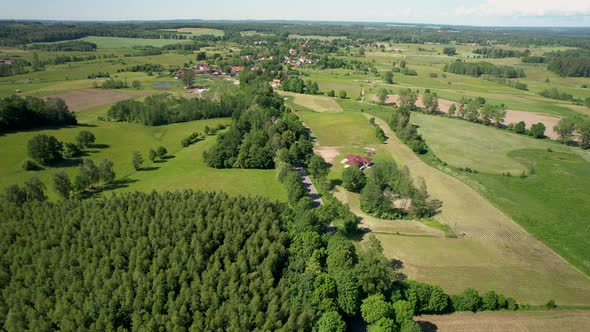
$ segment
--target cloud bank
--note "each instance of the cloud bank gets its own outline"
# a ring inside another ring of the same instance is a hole
[[[455,10],[455,15],[459,16],[468,15],[491,16],[533,17],[554,16],[590,16],[590,1],[584,0],[488,0],[484,3],[476,6],[468,6],[462,5]]]

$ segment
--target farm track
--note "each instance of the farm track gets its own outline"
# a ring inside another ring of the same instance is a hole
[[[590,305],[590,278],[574,267],[496,208],[465,183],[425,164],[408,147],[401,143],[383,120],[375,119],[390,139],[384,147],[399,164],[408,166],[413,176],[424,178],[432,197],[442,200],[444,204],[441,213],[438,217],[441,222],[450,226],[460,237],[459,241],[485,253],[475,267],[472,263],[462,264],[461,257],[449,257],[433,266],[419,257],[414,258],[416,253],[396,253],[394,244],[392,256],[399,254],[406,257],[406,270],[411,277],[439,283],[444,287],[451,290],[458,290],[465,287],[488,288],[500,289],[508,295],[529,303],[542,303],[550,298],[565,304]],[[444,250],[444,245],[441,241],[433,250]],[[427,241],[432,245],[445,239],[435,239]],[[457,278],[457,272],[467,278]],[[455,270],[450,274],[444,272],[450,269]],[[424,240],[416,239],[417,243]]]

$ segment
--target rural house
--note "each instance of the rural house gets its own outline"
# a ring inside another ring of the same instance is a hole
[[[348,166],[354,166],[359,168],[363,170],[367,168],[371,165],[372,161],[372,158],[360,156],[361,155],[355,155],[351,154],[346,156],[346,158],[342,161]]]

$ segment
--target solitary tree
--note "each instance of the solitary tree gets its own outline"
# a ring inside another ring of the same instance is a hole
[[[360,192],[364,187],[366,183],[366,177],[362,170],[354,166],[352,166],[345,169],[342,174],[343,185],[347,190],[355,192]]]
[[[39,178],[34,176],[28,180],[24,183],[26,195],[28,201],[46,201],[47,197],[44,192],[46,188],[45,184],[41,182]]]
[[[393,80],[394,76],[393,72],[389,71],[388,71],[386,72],[385,73],[385,80],[387,84],[393,84]]]
[[[47,164],[51,162],[57,161],[62,159],[62,143],[57,140],[54,136],[42,135],[37,135],[30,139],[28,143],[28,152],[30,157],[42,164]]]
[[[576,123],[574,119],[572,118],[562,118],[556,126],[554,126],[554,131],[560,136],[562,143],[566,143],[570,141],[572,139],[574,131],[576,128]]]
[[[140,152],[136,151],[135,150],[132,154],[132,158],[131,161],[132,165],[136,171],[140,170],[142,166],[143,162],[143,159]]]
[[[339,98],[342,99],[346,99],[347,97],[347,92],[345,90],[341,90],[340,92],[339,90]]]
[[[454,117],[457,109],[455,103],[454,103],[449,107],[448,112],[449,116]]]
[[[54,189],[60,197],[66,199],[70,197],[70,194],[73,188],[70,178],[64,170],[58,172],[54,175],[53,180]]]
[[[546,127],[545,126],[543,123],[539,122],[540,123],[533,124],[530,129],[529,131],[530,135],[536,138],[544,138],[545,136]]]
[[[586,118],[579,120],[576,126],[576,129],[579,135],[580,141],[580,146],[585,149],[589,149],[590,147],[590,119]]]
[[[400,107],[404,107],[410,109],[414,108],[417,97],[416,93],[415,93],[409,89],[401,89],[399,93],[399,101]]]
[[[422,98],[422,101],[424,105],[424,108],[430,113],[435,113],[438,109],[439,104],[438,101],[436,94],[432,93],[425,93]]]
[[[514,127],[514,132],[518,133],[519,134],[525,134],[526,132],[526,123],[523,121],[519,121]]]
[[[308,168],[311,175],[316,179],[323,178],[328,175],[330,164],[329,164],[320,156],[315,155],[310,159],[309,163],[309,167]]]
[[[102,159],[98,167],[98,171],[101,181],[106,184],[109,184],[115,180],[116,175],[113,169],[114,163],[110,160],[106,159]]]
[[[383,105],[387,99],[389,94],[388,90],[384,88],[385,89],[380,90],[378,94],[379,102]]]
[[[148,153],[148,159],[152,162],[154,162],[157,157],[157,152],[152,149],[150,149]]]
[[[157,151],[156,151],[159,158],[161,158],[161,159],[166,156],[167,152],[166,148],[163,147],[163,146],[159,146],[161,147],[158,147]]]
[[[185,70],[183,77],[182,75],[182,80],[186,87],[188,88],[192,88],[194,84],[194,73],[193,71],[189,69],[190,70]]]
[[[82,131],[77,135],[76,140],[80,148],[86,148],[88,147],[95,142],[95,138],[94,134],[88,131]]]

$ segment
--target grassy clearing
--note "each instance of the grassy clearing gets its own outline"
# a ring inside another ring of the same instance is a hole
[[[508,155],[510,151],[522,149],[538,149],[545,150],[550,148],[556,151],[566,151],[578,154],[590,161],[590,152],[575,148],[571,148],[551,141],[535,139],[501,130],[460,120],[417,113],[413,113],[411,122],[419,126],[419,131],[424,137],[435,154],[444,161],[456,167],[468,167],[477,171],[497,174],[507,172],[517,175],[524,171],[529,172],[527,166]]]
[[[293,97],[292,98],[293,103],[304,107],[310,110],[315,112],[326,113],[341,113],[342,111],[341,107],[337,103],[334,98],[327,97],[323,96],[311,95],[292,93],[281,91],[279,93],[280,95]]]
[[[98,49],[108,49],[127,48],[131,48],[135,46],[147,46],[160,47],[171,44],[186,43],[190,43],[190,40],[166,39],[150,39],[132,38],[110,37],[106,37],[91,36],[80,39],[97,44]]]
[[[477,313],[461,312],[448,315],[426,315],[413,318],[422,325],[432,327],[433,324],[437,329],[428,329],[425,331],[438,331],[442,332],[451,331],[470,331],[474,332],[493,331],[502,331],[513,332],[520,331],[582,331],[586,329],[590,323],[590,311],[586,310],[555,310],[551,311],[528,311],[510,312],[506,311],[498,312],[481,312]]]
[[[215,137],[211,137],[204,141],[185,149],[181,148],[180,141],[195,131],[202,132],[205,125],[214,126],[220,123],[230,123],[229,119],[215,119],[198,121],[155,127],[149,127],[137,124],[102,122],[96,120],[97,116],[105,114],[107,106],[78,113],[78,119],[82,126],[56,129],[46,129],[6,134],[0,137],[0,145],[5,147],[3,157],[0,161],[0,189],[16,182],[20,184],[33,175],[38,176],[49,188],[48,193],[51,199],[55,199],[56,195],[51,188],[53,174],[64,168],[73,177],[77,172],[76,165],[66,161],[54,167],[47,167],[42,171],[26,172],[21,169],[22,162],[27,159],[27,141],[33,136],[39,133],[56,136],[60,141],[73,142],[77,134],[82,130],[89,130],[95,134],[98,147],[90,148],[85,157],[97,161],[106,157],[114,162],[118,180],[124,178],[124,185],[118,186],[116,190],[138,190],[149,191],[153,189],[166,190],[187,189],[220,190],[247,195],[259,195],[279,199],[285,199],[284,190],[276,179],[274,171],[240,170],[221,171],[205,167],[202,160],[202,150],[214,142]],[[135,172],[130,163],[131,153],[136,150],[141,152],[146,160],[148,149],[164,146],[174,158],[162,163],[146,164],[148,171]]]
[[[198,36],[203,35],[224,36],[224,31],[222,30],[206,28],[182,28],[178,29],[162,29],[165,31],[175,31],[181,33],[185,33]]]
[[[377,150],[377,156],[385,155],[395,159],[398,164],[408,166],[414,176],[424,178],[432,197],[440,199],[444,202],[442,213],[435,217],[434,222],[447,226],[458,235],[456,239],[445,237],[444,232],[430,227],[425,228],[440,235],[433,236],[417,235],[417,229],[410,233],[405,224],[397,224],[363,217],[363,221],[382,242],[388,257],[401,260],[404,264],[402,272],[414,279],[438,284],[451,293],[457,293],[470,286],[482,291],[493,289],[525,303],[541,304],[553,299],[562,304],[579,305],[588,305],[590,297],[590,279],[528,233],[462,181],[428,166],[396,138],[382,120],[377,120],[390,138],[387,144],[372,143]],[[389,108],[346,100],[339,102],[345,112],[339,114],[300,112],[302,117],[322,146],[341,146],[340,152],[350,151],[359,145],[356,139],[348,139],[350,135],[370,128],[367,118],[360,110],[382,116],[387,115]],[[354,195],[337,195],[354,209],[356,205]],[[330,177],[337,177],[342,165],[336,164]],[[335,123],[339,117],[348,119]]]

